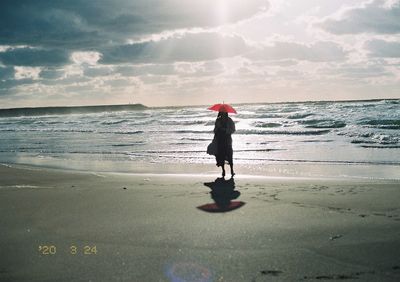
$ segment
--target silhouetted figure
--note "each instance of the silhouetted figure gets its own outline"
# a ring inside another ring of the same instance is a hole
[[[225,170],[224,166],[226,161],[229,163],[232,177],[235,175],[233,168],[233,158],[232,139],[231,134],[235,133],[235,125],[231,118],[230,118],[226,112],[219,112],[217,118],[215,122],[214,134],[215,134],[214,138],[217,144],[216,165],[222,167],[222,177],[225,177]]]

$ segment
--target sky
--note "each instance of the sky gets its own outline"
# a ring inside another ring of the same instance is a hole
[[[309,0],[305,1],[291,0],[101,0],[1,0],[0,5],[0,108],[141,103],[149,106],[202,105],[224,102],[233,103],[400,98],[400,0]]]

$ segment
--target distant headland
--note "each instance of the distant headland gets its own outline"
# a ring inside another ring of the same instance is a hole
[[[147,107],[142,104],[124,104],[122,105],[107,105],[85,106],[63,106],[57,107],[32,107],[18,108],[0,109],[0,117],[7,117],[30,116],[53,115],[70,114],[94,113],[107,112],[127,111],[147,109]]]

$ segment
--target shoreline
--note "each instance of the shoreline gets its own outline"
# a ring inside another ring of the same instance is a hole
[[[272,178],[317,179],[343,179],[387,181],[400,181],[399,165],[383,164],[357,164],[303,163],[267,163],[263,165],[255,164],[250,165],[242,164],[237,164],[234,166],[237,177]],[[116,161],[91,162],[84,163],[80,162],[68,161],[61,164],[53,160],[49,162],[37,159],[37,163],[31,163],[23,162],[19,163],[13,162],[0,162],[0,165],[13,167],[63,170],[74,172],[99,173],[142,175],[155,175],[159,174],[166,175],[173,175],[177,176],[182,175],[205,176],[220,176],[220,169],[213,164],[207,163],[148,163],[143,162],[127,161],[116,162]],[[227,178],[231,176],[228,168]],[[33,157],[27,160],[32,161]]]
[[[204,179],[221,178],[221,175],[217,173],[205,173],[179,172],[175,173],[161,172],[127,172],[107,171],[77,170],[54,167],[38,166],[22,164],[12,164],[0,163],[0,167],[11,168],[11,169],[41,172],[66,173],[72,174],[87,175],[91,175],[99,177],[105,177],[109,176],[114,177],[155,177],[159,178],[163,177],[170,178],[191,178]],[[251,174],[237,174],[232,178],[242,180],[267,181],[286,181],[290,182],[301,181],[320,181],[339,182],[380,183],[391,184],[400,183],[400,179],[374,178],[350,177],[342,178],[344,177],[330,177],[322,176],[318,177],[294,176],[274,176]],[[233,177],[228,173],[224,178],[227,180]]]

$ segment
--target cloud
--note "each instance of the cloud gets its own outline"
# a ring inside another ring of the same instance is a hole
[[[375,0],[358,7],[349,8],[341,12],[340,18],[330,17],[321,22],[316,24],[316,25],[329,32],[335,34],[351,34],[364,33],[387,34],[393,34],[400,33],[400,1],[396,0],[388,4],[388,2],[380,0]]]
[[[84,52],[74,52],[71,54],[71,58],[74,63],[79,64],[84,64],[95,65],[101,57],[101,54],[98,52],[91,51],[88,51]]]
[[[15,78],[16,80],[27,79],[31,79],[35,80],[39,78],[39,76],[41,69],[38,67],[15,67]]]
[[[201,33],[190,33],[186,34],[181,37],[173,37],[158,41],[152,41],[116,46],[102,50],[103,55],[100,63],[106,64],[131,63],[160,63],[181,62],[183,61],[190,62],[212,60],[224,57],[229,57],[239,55],[247,51],[247,46],[244,40],[238,36],[226,36],[218,33],[206,32]]]
[[[367,49],[370,53],[371,56],[376,57],[396,58],[400,58],[400,43],[398,42],[392,42],[381,40],[372,40],[370,41],[369,41],[365,44]]]
[[[39,66],[50,66],[63,65],[69,63],[69,57],[67,52],[63,50],[55,49],[50,50],[24,47],[26,48],[17,48],[9,49],[3,52],[0,52],[0,62],[5,65],[20,66],[32,66],[30,67]]]
[[[140,38],[144,36],[169,30],[199,27],[215,27],[220,25],[232,23],[251,17],[257,13],[266,9],[269,3],[265,0],[213,0],[191,1],[167,0],[108,0],[86,1],[75,0],[63,1],[44,0],[38,1],[22,0],[18,1],[10,0],[3,0],[0,4],[0,45],[16,45],[20,44],[32,46],[39,46],[49,48],[62,47],[73,50],[95,48],[101,45],[107,45],[111,42],[123,43],[128,38]]]
[[[256,51],[250,53],[245,56],[248,58],[254,60],[285,60],[292,59],[310,61],[318,62],[331,61],[338,61],[342,60],[346,58],[346,53],[338,44],[331,42],[324,41],[320,41],[309,45],[301,44],[293,42],[275,42],[273,46],[266,46]]]

